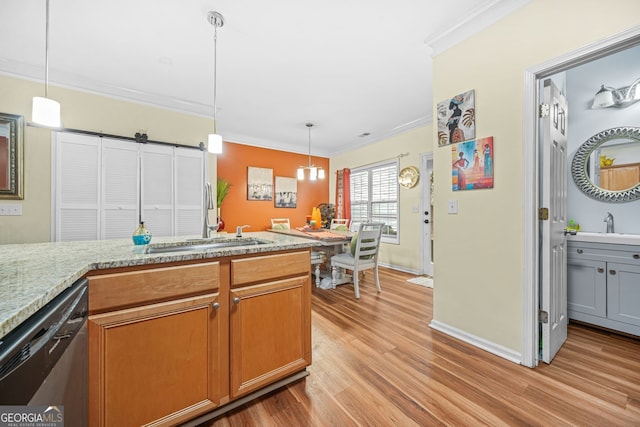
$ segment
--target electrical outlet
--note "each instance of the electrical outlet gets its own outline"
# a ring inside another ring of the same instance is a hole
[[[22,205],[20,204],[1,204],[0,207],[0,216],[18,216],[22,215]]]
[[[448,200],[448,213],[451,214],[457,214],[458,212],[458,201],[456,200]]]

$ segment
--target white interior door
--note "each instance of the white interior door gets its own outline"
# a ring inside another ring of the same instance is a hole
[[[432,238],[433,224],[433,211],[431,185],[431,179],[433,168],[433,153],[428,153],[421,156],[421,176],[422,200],[421,204],[422,240],[422,257],[423,273],[433,277],[433,242]]]
[[[567,103],[565,98],[549,78],[544,83],[543,105],[548,106],[548,114],[542,115],[543,141],[542,147],[541,208],[548,208],[548,219],[541,218],[540,228],[542,240],[540,251],[541,262],[540,281],[541,296],[540,294],[542,346],[541,359],[549,364],[566,339],[568,319],[567,313],[566,238],[564,233],[567,223],[566,215],[567,183]]]

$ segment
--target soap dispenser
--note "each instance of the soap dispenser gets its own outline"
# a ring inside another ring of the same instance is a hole
[[[133,234],[132,238],[135,245],[145,245],[149,243],[151,239],[151,234],[149,230],[145,226],[142,220],[139,225]]]

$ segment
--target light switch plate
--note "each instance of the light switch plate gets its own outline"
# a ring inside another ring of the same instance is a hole
[[[0,216],[18,216],[22,215],[22,205],[20,204],[1,204],[0,207]]]
[[[451,214],[457,214],[458,212],[458,201],[456,200],[448,200],[448,213]]]

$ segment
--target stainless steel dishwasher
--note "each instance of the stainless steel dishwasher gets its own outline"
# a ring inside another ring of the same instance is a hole
[[[87,280],[83,278],[72,285],[0,340],[0,405],[64,406],[64,425],[70,427],[87,426],[88,414],[87,388],[88,384],[87,337],[87,319],[88,313]]]

